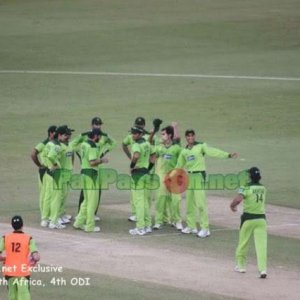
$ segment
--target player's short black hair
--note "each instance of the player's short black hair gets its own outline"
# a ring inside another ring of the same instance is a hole
[[[15,231],[16,230],[20,230],[23,226],[23,220],[21,216],[17,215],[13,217],[11,221],[11,224]]]
[[[162,127],[161,131],[167,131],[165,132],[169,135],[171,135],[171,139],[175,138],[174,137],[174,128],[171,126],[167,126],[163,128]]]
[[[185,131],[185,136],[188,136],[190,134],[195,135],[195,131],[193,129],[189,129]]]
[[[248,172],[252,182],[255,183],[259,183],[259,182],[261,178],[261,174],[259,168],[255,167],[250,167],[252,168],[248,169]]]
[[[57,126],[53,125],[51,125],[50,127],[49,125],[47,132],[49,137],[50,133],[52,133],[56,132]]]

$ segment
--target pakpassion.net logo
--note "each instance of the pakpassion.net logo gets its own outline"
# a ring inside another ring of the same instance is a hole
[[[120,190],[144,189],[153,190],[157,190],[163,188],[168,190],[169,192],[178,194],[188,190],[235,190],[244,185],[249,181],[248,175],[246,171],[228,174],[207,174],[203,171],[199,172],[192,172],[188,173],[182,169],[174,169],[166,174],[160,174],[135,173],[134,175],[119,173],[115,169],[107,168],[108,169],[103,168],[98,172],[92,169],[88,169],[80,174],[72,174],[72,171],[61,169],[57,170],[52,174],[54,189],[58,190],[68,188],[75,190],[80,190],[84,189],[89,190],[95,190],[99,189],[104,190],[108,190],[114,186]]]

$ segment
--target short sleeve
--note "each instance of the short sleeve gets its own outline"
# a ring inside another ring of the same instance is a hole
[[[123,140],[123,144],[127,146],[132,144],[132,142],[131,135],[127,135]]]
[[[40,143],[35,146],[35,150],[39,153],[41,153],[43,150],[45,146],[45,144],[41,143]]]
[[[247,191],[247,189],[243,186],[241,186],[238,191],[238,194],[244,195],[242,196],[245,198]]]

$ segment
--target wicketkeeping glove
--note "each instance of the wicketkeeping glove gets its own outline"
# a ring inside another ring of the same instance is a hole
[[[163,121],[160,119],[157,118],[153,120],[154,132],[158,132],[161,124]]]

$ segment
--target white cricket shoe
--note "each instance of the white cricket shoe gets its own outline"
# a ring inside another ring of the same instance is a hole
[[[128,221],[135,222],[137,221],[136,215],[132,215],[128,217]]]
[[[72,215],[66,214],[65,213],[62,217],[62,218],[71,220],[72,219]]]
[[[260,274],[260,278],[262,279],[266,279],[267,278],[267,274],[266,271],[261,271]]]
[[[186,227],[180,231],[185,234],[192,234],[190,233],[194,234],[197,234],[198,232],[196,228],[193,229],[188,227]]]
[[[152,233],[152,229],[151,226],[146,226],[148,227],[145,227],[144,231],[145,229],[145,233]]]
[[[198,237],[203,238],[211,236],[210,235],[210,231],[207,229],[201,229],[198,234]]]
[[[183,226],[181,222],[179,221],[180,222],[172,223],[172,226],[176,228],[176,229],[180,231],[183,230]]]
[[[146,231],[143,229],[133,228],[135,229],[130,229],[129,232],[131,235],[138,235],[142,236],[146,234]]]
[[[234,269],[235,272],[242,273],[246,273],[246,269],[244,268],[240,268],[237,264]]]
[[[162,225],[160,224],[155,224],[153,227],[154,230],[158,230],[162,228]]]
[[[41,220],[40,226],[43,227],[48,227],[49,223],[49,221],[47,220]]]
[[[100,216],[95,215],[94,217],[94,221],[100,221],[101,217],[100,219]]]
[[[71,220],[63,217],[60,217],[58,220],[59,223],[64,225],[67,224],[71,222]]]
[[[98,226],[94,227],[95,228],[91,231],[92,230],[87,230],[85,227],[84,231],[89,233],[92,232],[100,232],[100,227],[96,227]]]
[[[50,229],[62,229],[66,228],[66,226],[58,222],[56,223],[50,222],[48,226]]]

